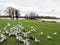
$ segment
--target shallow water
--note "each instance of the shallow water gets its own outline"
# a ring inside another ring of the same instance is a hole
[[[60,19],[38,19],[40,20],[49,21],[53,21],[60,22]]]
[[[36,19],[41,21],[43,20],[46,21],[53,21],[60,22],[60,19]],[[24,18],[19,18],[19,20],[27,20]],[[1,19],[11,19],[9,18],[0,18]],[[15,20],[17,19],[15,18],[14,18]]]

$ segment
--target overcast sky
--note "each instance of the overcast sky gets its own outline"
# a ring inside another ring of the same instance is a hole
[[[60,17],[60,0],[0,0],[0,11],[3,11],[4,10],[9,6],[16,8],[20,10],[21,10],[21,14],[25,14],[31,12],[32,11],[38,13],[38,14],[44,16],[42,15],[47,16],[55,16]]]

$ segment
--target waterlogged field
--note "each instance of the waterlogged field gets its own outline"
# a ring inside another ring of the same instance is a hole
[[[30,41],[30,45],[60,45],[60,23],[56,23],[46,22],[42,22],[31,20],[20,20],[16,21],[18,20],[11,20],[10,19],[11,25],[16,25],[17,23],[19,21],[22,23],[25,28],[25,30],[29,31],[31,26],[35,26],[33,27],[35,28],[37,32],[35,33],[33,33],[29,34],[28,39],[29,37],[29,36],[34,35],[40,40],[40,43],[36,43],[32,40]],[[21,44],[18,40],[17,41],[15,36],[10,37],[7,35],[6,34],[7,38],[4,42],[0,43],[0,45],[24,45],[22,42]],[[0,29],[3,29],[7,24],[7,23],[9,20],[4,20],[0,19]],[[53,36],[51,37],[54,39],[51,40],[47,39],[47,35]],[[40,33],[40,32],[44,32],[44,35],[42,37]],[[57,35],[54,35],[52,34],[53,32],[57,32]]]

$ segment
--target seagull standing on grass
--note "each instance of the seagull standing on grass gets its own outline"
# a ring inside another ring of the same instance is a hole
[[[24,33],[24,37],[27,37],[29,33],[30,35],[31,31],[26,31],[28,32],[22,32],[23,35]]]
[[[17,35],[16,38],[17,40],[22,41],[23,41],[23,38],[21,36]]]
[[[9,36],[14,35],[16,36],[17,34],[21,33],[21,29],[20,31],[17,27],[13,27],[11,28],[10,28],[9,32]]]
[[[0,34],[2,32],[0,29]]]
[[[6,25],[3,29],[3,30],[7,30],[7,26]]]
[[[10,23],[9,21],[7,24],[8,25],[4,27],[3,30],[7,30],[7,27],[12,25]]]
[[[24,28],[22,25],[23,24],[17,24],[17,27],[21,29],[25,29]]]
[[[57,35],[57,32],[54,32],[53,35]]]
[[[27,39],[23,40],[23,41],[25,45],[29,45],[30,44],[28,39]]]
[[[30,34],[31,32],[32,31],[28,31],[24,33]]]
[[[37,32],[36,31],[34,27],[31,27],[31,31],[33,32]]]
[[[7,30],[4,32],[7,34],[9,34],[9,31]]]
[[[23,32],[21,33],[25,36],[23,37],[27,37],[28,35],[28,33],[27,32]]]
[[[49,35],[47,35],[48,40],[49,39],[54,39]]]
[[[7,26],[11,26],[10,22],[8,22]]]
[[[1,33],[0,34],[0,42],[3,42],[6,38],[6,36]]]
[[[39,42],[41,41],[36,38],[35,39],[35,42]]]
[[[44,33],[42,32],[39,34],[44,35]]]

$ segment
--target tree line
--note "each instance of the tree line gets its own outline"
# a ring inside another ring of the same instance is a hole
[[[12,19],[16,18],[18,20],[19,17],[20,19],[20,10],[17,9],[12,7],[7,7],[5,11],[6,15],[10,15],[8,16],[4,16],[6,17],[10,17]],[[25,14],[25,16],[23,18],[27,19],[36,20],[36,18],[47,18],[54,19],[58,19],[58,18],[51,16],[53,17],[49,16],[39,16],[37,13],[33,12],[28,13],[30,14]],[[1,15],[0,17],[2,17]]]

